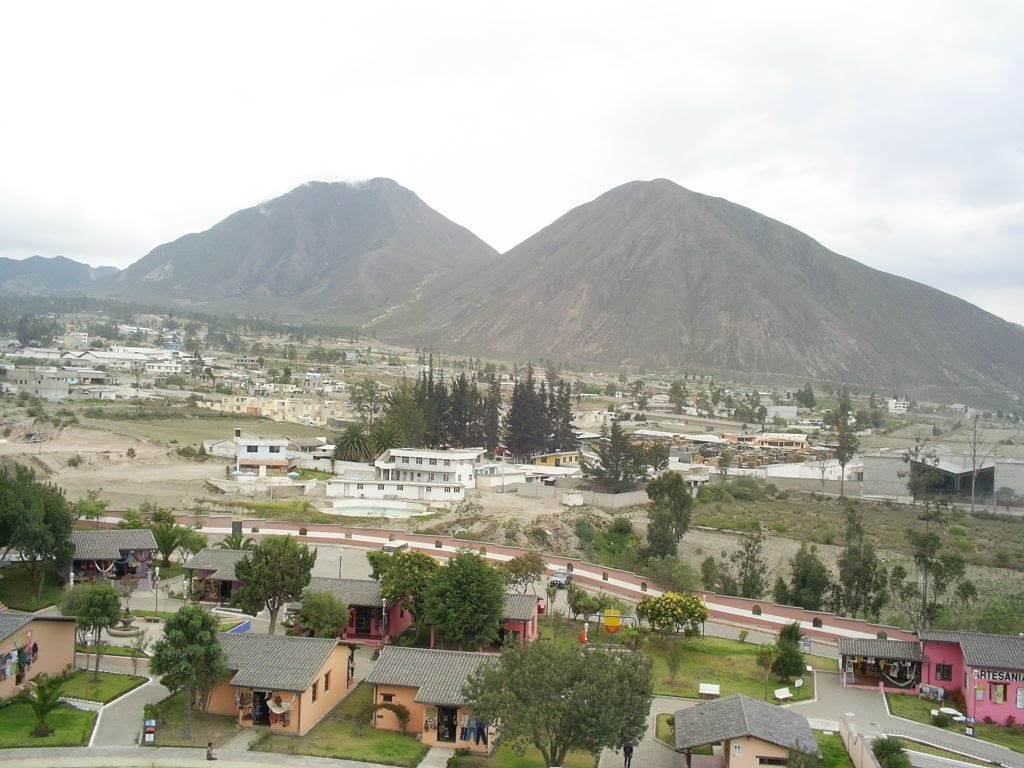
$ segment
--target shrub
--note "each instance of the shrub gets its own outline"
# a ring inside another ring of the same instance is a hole
[[[81,465],[83,460],[80,455],[76,454],[67,460],[67,466],[72,468],[76,468]]]
[[[738,635],[738,639],[740,643],[745,643],[750,633],[746,630],[740,630]]]
[[[952,717],[946,713],[938,712],[938,713],[931,715],[931,725],[942,728],[947,728],[951,726],[953,722]]]
[[[621,535],[629,534],[633,532],[633,527],[631,521],[624,517],[616,517],[613,521],[609,529],[610,533]]]

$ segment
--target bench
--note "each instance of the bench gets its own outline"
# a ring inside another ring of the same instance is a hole
[[[777,689],[774,692],[774,698],[778,701],[787,701],[792,699],[793,695],[787,686],[783,688]]]
[[[716,698],[720,696],[720,684],[704,683],[699,683],[699,693],[700,697]]]
[[[158,623],[161,621],[161,617],[157,616],[146,616],[144,618],[147,623]]]

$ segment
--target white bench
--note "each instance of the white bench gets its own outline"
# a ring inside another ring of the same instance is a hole
[[[793,695],[787,686],[783,688],[777,689],[774,692],[774,698],[778,701],[787,701],[792,699]]]
[[[703,683],[699,683],[699,695],[702,697],[709,697],[714,698],[720,696],[720,684]]]

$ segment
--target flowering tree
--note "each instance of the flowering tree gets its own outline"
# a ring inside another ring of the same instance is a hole
[[[708,617],[708,608],[696,595],[666,592],[659,596],[646,596],[640,601],[636,611],[638,617],[648,623],[657,631],[664,634],[682,632],[687,638],[699,634],[700,626]]]

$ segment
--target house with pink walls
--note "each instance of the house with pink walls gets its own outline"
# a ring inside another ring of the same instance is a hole
[[[380,582],[372,579],[346,579],[313,577],[303,593],[326,592],[349,607],[350,622],[343,630],[341,639],[348,642],[377,645],[395,638],[402,634],[412,624],[412,615],[397,601],[383,600]],[[297,605],[289,608],[290,611],[299,609]]]

